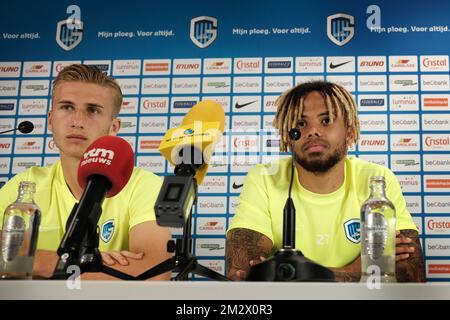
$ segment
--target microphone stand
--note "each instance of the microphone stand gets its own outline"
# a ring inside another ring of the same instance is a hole
[[[294,160],[294,147],[291,148],[292,158],[291,176],[288,197],[284,208],[283,223],[283,244],[282,249],[278,250],[273,256],[262,262],[251,267],[248,275],[246,281],[292,281],[296,282],[305,281],[319,281],[317,282],[335,281],[334,273],[327,268],[320,265],[305,257],[301,251],[295,249],[295,243],[296,213],[294,204],[291,195],[295,167]],[[289,134],[292,140],[298,140],[301,132],[296,129],[290,129]]]
[[[89,215],[78,203],[74,206],[67,222],[66,232],[58,250],[59,258],[53,276],[49,279],[67,279],[72,276],[73,271],[68,268],[72,266],[77,266],[81,274],[85,272],[101,272],[123,280],[145,280],[171,270],[180,272],[173,280],[188,280],[189,273],[193,273],[216,280],[225,281],[230,279],[198,263],[197,258],[191,254],[192,242],[191,238],[192,218],[192,205],[189,214],[186,218],[186,223],[183,229],[183,239],[170,240],[167,245],[167,252],[175,252],[174,256],[135,277],[103,265],[100,251],[98,249],[99,241],[98,221],[102,213],[101,205],[107,192],[100,194],[93,191],[93,182],[89,181],[84,192],[89,196],[86,202],[97,204]],[[197,182],[191,173],[192,167],[187,168],[182,165],[177,170],[178,177],[193,184],[194,188],[194,205],[197,201]],[[106,178],[101,177],[96,183],[109,184]]]
[[[194,176],[196,168],[192,165],[182,163],[182,164],[176,167],[175,171],[178,184],[182,182],[184,186],[193,185],[193,195],[194,199],[190,208],[188,216],[185,219],[185,223],[183,226],[183,235],[181,239],[169,240],[167,244],[167,252],[174,253],[173,257],[166,260],[136,277],[136,280],[142,280],[150,278],[169,271],[178,272],[178,275],[172,280],[177,281],[184,281],[188,280],[189,273],[194,273],[218,281],[230,281],[227,277],[198,263],[197,258],[191,253],[192,247],[191,231],[192,225],[192,206],[197,203],[197,182]],[[170,190],[170,179],[165,180],[161,190]],[[154,207],[160,207],[161,211],[163,206],[158,204]],[[170,226],[171,222],[164,222]],[[158,197],[157,204],[161,198]],[[163,186],[167,184],[167,189]],[[157,213],[157,217],[162,214]],[[180,202],[185,202],[184,199]],[[175,224],[172,226],[179,226]]]
[[[103,190],[110,189],[110,183],[108,179],[102,176],[97,176],[97,180],[89,180],[83,193],[86,200],[84,203],[96,203],[95,207],[90,213],[79,203],[75,204],[66,223],[66,232],[57,251],[59,258],[55,268],[53,276],[50,279],[62,280],[71,277],[73,273],[73,266],[77,266],[81,274],[85,272],[101,272],[125,280],[134,280],[134,277],[104,265],[102,262],[101,254],[98,248],[99,244],[99,233],[97,225],[102,212],[101,205],[105,197],[106,193],[92,192],[97,189],[93,185],[103,185]]]
[[[189,273],[193,273],[219,281],[230,281],[225,276],[198,263],[197,258],[191,254],[192,241],[191,237],[192,215],[192,208],[186,222],[186,225],[183,229],[183,237],[180,239],[176,239],[176,241],[170,240],[167,245],[167,252],[174,252],[174,256],[166,260],[154,267],[138,276],[136,280],[142,280],[150,278],[169,271],[179,272],[177,276],[172,280],[177,281],[187,281]]]

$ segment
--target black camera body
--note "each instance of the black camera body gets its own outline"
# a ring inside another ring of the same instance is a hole
[[[163,181],[163,184],[154,207],[158,225],[165,227],[175,227],[180,228],[184,227],[189,216],[193,205],[196,199],[196,193],[195,179],[189,176],[166,176]]]

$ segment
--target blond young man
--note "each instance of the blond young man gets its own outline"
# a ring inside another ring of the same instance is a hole
[[[122,103],[121,89],[114,79],[109,77],[93,66],[76,64],[64,68],[55,79],[52,90],[52,106],[48,116],[48,127],[59,150],[60,158],[55,164],[45,167],[33,167],[15,176],[0,189],[0,218],[3,219],[4,208],[17,198],[17,188],[20,181],[34,181],[36,185],[35,201],[42,211],[39,239],[33,273],[33,277],[51,277],[58,258],[56,251],[64,234],[66,222],[73,206],[81,197],[83,190],[78,184],[77,179],[78,164],[86,148],[99,137],[106,135],[116,135],[120,129],[120,120],[118,116]],[[122,191],[114,197],[105,199],[99,225],[101,234],[99,248],[102,254],[103,263],[118,270],[135,276],[170,257],[166,250],[166,244],[170,237],[169,229],[157,226],[153,207],[162,183],[158,176],[138,168],[134,168],[131,178]],[[109,276],[101,273],[84,273],[81,279],[114,279]],[[170,278],[170,273],[165,273],[151,280],[166,280]]]
[[[418,232],[406,207],[406,203],[395,175],[387,168],[352,157],[347,157],[348,147],[358,140],[360,131],[356,105],[350,93],[341,86],[328,82],[318,81],[296,86],[282,95],[277,101],[277,112],[273,125],[279,130],[281,138],[281,151],[293,149],[295,164],[292,198],[296,208],[296,248],[313,261],[329,268],[334,272],[337,281],[358,281],[361,275],[360,246],[359,234],[349,231],[348,224],[359,225],[361,204],[369,197],[369,177],[374,176],[385,176],[387,183],[387,197],[396,205],[397,223],[396,254],[396,271],[398,281],[424,282],[424,265]],[[291,174],[291,157],[268,165],[258,165],[249,172],[239,199],[239,205],[227,233],[226,267],[228,277],[237,280],[244,280],[251,266],[270,256],[282,246],[282,233],[283,211]],[[292,127],[300,130],[301,138],[295,142],[290,139],[288,133]]]

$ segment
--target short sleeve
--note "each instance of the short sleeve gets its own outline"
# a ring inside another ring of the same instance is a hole
[[[244,228],[256,231],[263,234],[273,241],[273,237],[271,221],[271,216],[269,210],[269,197],[265,179],[267,176],[262,173],[262,166],[256,166],[250,170],[245,180],[242,192],[239,197],[239,202],[236,213],[231,222],[228,231],[235,228]]]
[[[388,198],[394,205],[396,209],[396,224],[397,222],[396,230],[402,230],[409,229],[418,231],[410,214],[406,207],[406,201],[404,197],[402,192],[401,187],[394,173],[390,169],[386,175],[387,180],[386,183],[386,195]]]
[[[155,203],[162,185],[162,181],[160,177],[150,172],[140,169],[135,169],[136,178],[134,179],[131,194],[129,207],[130,209],[130,218],[129,225],[130,229],[140,223],[148,221],[155,221],[156,219],[154,208]]]

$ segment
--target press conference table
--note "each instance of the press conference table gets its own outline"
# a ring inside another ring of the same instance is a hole
[[[81,281],[79,290],[75,288],[69,289],[66,281],[33,280],[29,281],[8,281],[2,280],[0,284],[0,300],[17,299],[46,299],[84,299],[93,300],[102,299],[111,300],[118,299],[125,300],[129,299],[138,300],[144,299],[157,300],[280,300],[337,299],[373,300],[380,299],[435,300],[450,299],[450,283],[402,284],[382,284],[380,289],[370,289],[363,283],[296,283],[252,282],[149,282],[101,281]],[[75,285],[72,281],[68,286]]]

